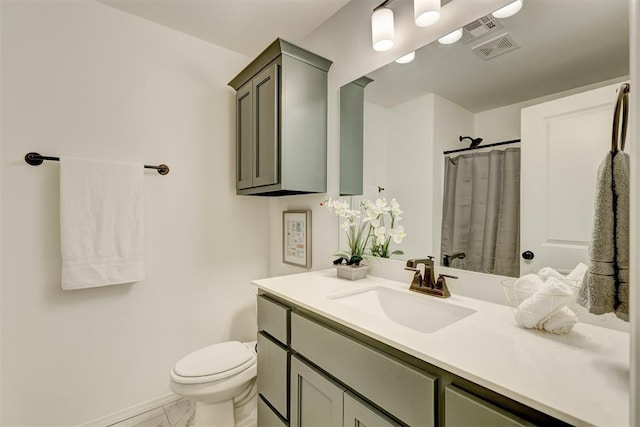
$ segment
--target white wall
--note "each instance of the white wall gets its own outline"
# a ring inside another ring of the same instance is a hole
[[[388,171],[389,194],[398,200],[403,211],[403,223],[407,235],[399,247],[392,246],[405,252],[404,258],[422,258],[431,254],[428,248],[432,247],[432,228],[433,220],[430,205],[433,195],[433,184],[431,180],[433,157],[434,98],[431,93],[388,110],[391,123],[386,158]]]
[[[373,201],[379,196],[378,187],[385,187],[385,195],[389,195],[394,196],[393,191],[389,183],[387,173],[388,166],[387,161],[387,156],[390,134],[389,113],[386,108],[364,101],[364,108],[363,137],[365,142],[363,149],[363,197]]]
[[[176,360],[198,347],[232,338],[243,340],[255,339],[254,290],[249,280],[268,275],[268,200],[235,196],[233,91],[225,85],[250,59],[92,1],[3,1],[1,26],[2,190],[2,354],[2,425],[73,425],[95,419],[168,393],[168,373]],[[58,198],[59,163],[48,162],[38,167],[28,166],[22,159],[29,150],[48,155],[169,164],[171,171],[166,177],[150,171],[144,175],[146,280],[138,283],[74,291],[61,291]]]

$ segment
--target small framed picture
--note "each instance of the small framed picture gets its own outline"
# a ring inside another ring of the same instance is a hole
[[[289,264],[311,269],[311,210],[291,210],[289,211],[283,211],[283,262]]]

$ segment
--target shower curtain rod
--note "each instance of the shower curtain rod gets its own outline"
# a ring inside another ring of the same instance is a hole
[[[59,157],[43,156],[36,152],[30,152],[25,155],[25,162],[33,166],[41,165],[44,161],[59,161],[60,159]],[[144,165],[144,168],[149,169],[155,169],[159,174],[163,175],[167,175],[169,172],[169,167],[165,164],[156,165]]]
[[[480,149],[485,148],[500,146],[510,144],[519,143],[522,141],[519,139],[514,139],[516,140],[512,140],[494,143],[476,146],[477,147],[471,147],[452,150],[444,151],[443,154],[445,155],[454,153],[463,152]]]

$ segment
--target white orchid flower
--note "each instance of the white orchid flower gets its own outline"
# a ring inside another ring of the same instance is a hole
[[[386,236],[386,229],[383,225],[374,229],[374,235],[376,239],[376,243],[379,244],[384,244]]]
[[[403,226],[398,226],[393,229],[389,233],[395,243],[401,243],[404,237],[406,237],[406,234]]]
[[[398,220],[399,218],[399,216],[404,212],[400,209],[400,205],[396,200],[395,198],[393,199],[392,199],[390,203],[391,205],[391,212]]]

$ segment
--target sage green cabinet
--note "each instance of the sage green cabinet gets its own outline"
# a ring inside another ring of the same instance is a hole
[[[291,426],[300,427],[343,427],[343,394],[345,389],[307,365],[294,355],[291,362]]]
[[[327,169],[327,74],[332,62],[278,38],[228,84],[236,90],[236,194],[272,196],[326,192]]]

